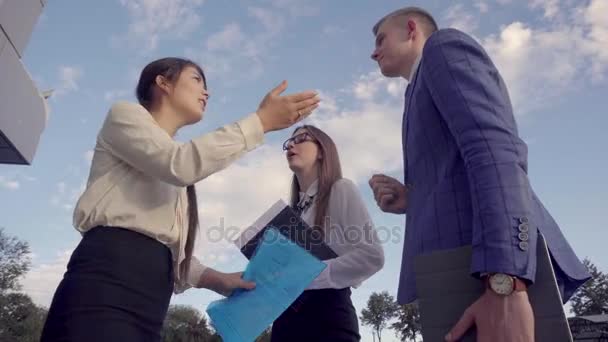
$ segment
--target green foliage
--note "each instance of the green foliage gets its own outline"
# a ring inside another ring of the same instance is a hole
[[[580,316],[591,315],[608,314],[608,275],[598,270],[598,269],[589,259],[585,259],[583,262],[592,276],[592,279],[590,280],[581,287],[571,299],[572,308],[571,310],[575,315]]]
[[[381,336],[382,330],[386,328],[389,322],[395,315],[397,310],[397,306],[393,297],[386,291],[379,293],[373,292],[368,300],[366,308],[362,309],[362,314],[360,318],[363,325],[370,326],[378,338],[379,342],[381,341]]]
[[[0,228],[0,294],[6,293],[8,291],[19,291],[20,287],[18,281],[21,276],[25,275],[29,269],[30,265],[30,260],[29,255],[30,251],[27,242],[21,241],[14,237],[7,236],[4,232],[4,228]]]
[[[408,340],[416,341],[417,335],[421,333],[420,315],[416,304],[408,304],[406,305],[399,305],[396,315],[397,321],[391,325],[391,329],[395,330],[396,334],[400,339],[400,341],[404,342]]]

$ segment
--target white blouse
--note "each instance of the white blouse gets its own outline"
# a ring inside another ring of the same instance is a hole
[[[73,221],[75,228],[83,233],[96,226],[116,226],[142,233],[168,246],[172,253],[174,265],[175,293],[180,293],[190,287],[195,287],[206,267],[193,257],[188,276],[183,280],[178,271],[185,258],[185,247],[187,236],[187,203],[186,186],[193,184],[218,171],[223,169],[243,155],[261,145],[264,139],[264,132],[258,116],[253,113],[234,123],[226,125],[212,132],[197,137],[186,143],[177,142],[159,125],[144,107],[136,103],[121,101],[112,105],[98,135],[86,189],[79,199],[74,210]]]
[[[349,287],[357,288],[364,281],[380,270],[384,264],[384,252],[373,223],[356,185],[351,180],[343,178],[334,183],[330,195],[327,213],[329,220],[325,233],[325,242],[338,254],[337,258],[323,261],[327,266],[321,274],[308,286],[307,290],[316,289],[332,288],[339,289]],[[316,202],[314,198],[318,190],[318,181],[314,181],[306,192],[300,192],[300,204],[312,199],[312,204],[302,212],[301,217],[310,226],[314,225],[316,209]]]

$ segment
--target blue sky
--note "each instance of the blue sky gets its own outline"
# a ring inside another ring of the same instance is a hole
[[[207,73],[211,99],[203,122],[181,131],[177,139],[186,140],[238,119],[255,110],[265,93],[285,78],[289,83],[288,93],[312,88],[321,92],[324,104],[308,121],[327,131],[338,145],[345,176],[357,183],[377,226],[398,233],[385,237],[386,267],[353,292],[354,303],[359,313],[371,292],[386,290],[395,295],[403,240],[403,217],[381,213],[376,207],[366,182],[373,172],[384,172],[399,177],[402,171],[400,129],[404,80],[382,78],[370,57],[374,43],[370,28],[386,13],[408,4],[422,5],[434,14],[441,27],[456,27],[473,35],[488,50],[508,84],[522,136],[529,144],[530,176],[534,189],[547,206],[580,257],[590,257],[601,269],[608,270],[607,231],[603,217],[608,208],[607,155],[608,138],[603,135],[608,123],[605,113],[608,69],[608,23],[600,16],[608,11],[607,1],[537,0],[527,2],[503,0],[449,1],[348,1],[318,1],[274,0],[225,2],[197,0],[114,0],[110,1],[48,2],[26,49],[23,61],[41,90],[57,89],[50,101],[51,112],[32,166],[1,166],[0,175],[1,224],[7,232],[31,243],[34,267],[22,284],[38,303],[47,306],[69,256],[81,237],[70,224],[73,207],[85,184],[96,135],[111,103],[119,99],[134,100],[133,91],[140,69],[151,60],[166,56],[186,56],[200,63]],[[292,131],[269,133],[265,145],[225,170],[197,184],[203,229],[221,223],[245,227],[278,198],[286,196],[289,172],[279,145]],[[246,262],[229,243],[211,243],[202,239],[196,253],[209,265],[224,271],[242,270]],[[173,303],[191,304],[204,312],[206,304],[219,297],[205,290],[193,290],[173,298]],[[372,339],[368,328],[361,329],[364,341]],[[389,341],[394,334],[387,330],[382,336]]]

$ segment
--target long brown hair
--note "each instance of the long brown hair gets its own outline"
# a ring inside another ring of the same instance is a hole
[[[196,69],[202,77],[205,88],[207,87],[207,82],[202,68],[191,60],[174,57],[168,57],[153,61],[144,67],[141,73],[136,90],[136,96],[140,104],[147,109],[150,110],[156,100],[154,94],[155,79],[159,75],[163,76],[171,82],[176,82],[184,68],[190,66]],[[186,258],[186,262],[180,266],[179,270],[181,279],[186,279],[190,269],[190,262],[192,257],[194,245],[199,225],[198,208],[196,190],[194,185],[187,186],[188,209],[188,233],[185,248]]]
[[[342,172],[339,157],[335,143],[327,134],[315,126],[309,125],[304,125],[295,129],[294,132],[302,129],[309,133],[318,145],[322,157],[318,162],[318,190],[314,200],[316,208],[316,212],[314,222],[314,228],[324,232],[329,201],[332,186],[338,180],[342,178]],[[293,207],[299,202],[300,198],[299,194],[301,190],[295,174],[292,179],[290,203]]]

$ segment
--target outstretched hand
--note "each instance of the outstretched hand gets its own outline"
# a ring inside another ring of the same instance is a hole
[[[287,88],[287,81],[282,81],[279,85],[266,94],[261,102],[257,111],[259,117],[265,132],[273,131],[283,129],[291,126],[305,118],[311,114],[313,110],[317,108],[320,101],[319,97],[315,91],[306,91],[289,95],[281,95]]]

